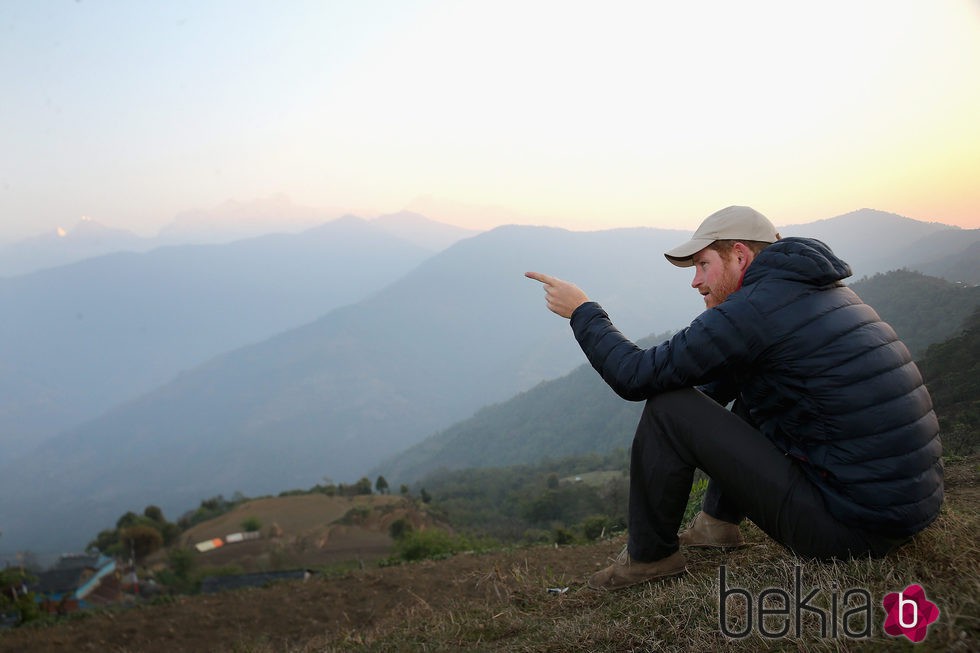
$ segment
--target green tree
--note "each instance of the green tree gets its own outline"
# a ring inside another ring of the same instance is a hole
[[[96,550],[104,554],[109,555],[117,554],[121,552],[121,547],[119,541],[119,533],[118,529],[107,530],[107,529],[100,532],[95,539],[90,542],[87,547],[88,550]]]
[[[158,506],[152,505],[148,505],[144,511],[144,516],[152,521],[162,524],[166,522],[162,510]]]
[[[117,520],[116,527],[118,529],[123,529],[134,525],[140,522],[140,516],[131,511],[128,511]]]
[[[169,546],[176,542],[179,536],[181,531],[177,524],[165,521],[164,523],[158,525],[157,527],[161,534],[164,546]]]
[[[393,540],[401,540],[414,530],[411,523],[404,518],[400,518],[392,523],[389,528],[389,533]]]
[[[601,537],[606,529],[608,521],[607,517],[600,515],[594,515],[585,519],[582,523],[583,533],[588,540],[595,540]]]
[[[168,562],[171,569],[176,577],[184,581],[190,580],[190,576],[195,566],[195,560],[193,554],[189,549],[179,548],[173,548],[168,553]]]
[[[129,510],[117,520],[115,529],[101,531],[96,538],[89,542],[87,549],[96,550],[107,555],[129,554],[131,546],[129,541],[124,541],[123,533],[137,527],[155,529],[159,534],[163,546],[169,546],[175,542],[179,536],[181,529],[179,525],[167,521],[159,507],[154,505],[148,505],[141,516]],[[183,526],[190,526],[189,522],[182,520]]]
[[[566,545],[574,543],[574,534],[567,529],[561,526],[557,526],[553,531],[554,542],[559,545]]]
[[[362,477],[353,487],[352,495],[372,495],[372,485],[370,481],[367,477]]]
[[[34,576],[26,572],[21,568],[0,569],[0,613],[13,611],[17,613],[20,623],[25,623],[36,619],[41,615],[33,592],[27,591],[27,586],[35,580]]]
[[[389,489],[389,485],[387,481],[383,475],[379,475],[377,479],[375,484],[375,488],[379,494],[387,494]]]
[[[163,545],[163,538],[159,530],[150,526],[141,524],[137,524],[120,530],[120,540],[123,544],[126,552],[132,551],[138,561],[143,559],[148,555],[160,549]]]

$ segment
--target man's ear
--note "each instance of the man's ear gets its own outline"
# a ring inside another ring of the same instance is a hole
[[[743,272],[745,271],[754,258],[755,254],[753,250],[741,242],[735,242],[733,246],[732,252],[736,259],[739,265],[739,269]]]

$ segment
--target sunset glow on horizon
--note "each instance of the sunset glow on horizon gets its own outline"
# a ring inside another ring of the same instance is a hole
[[[441,221],[482,229],[508,221],[580,229],[645,226],[693,229],[708,213],[731,204],[750,204],[781,224],[805,223],[866,207],[969,228],[980,228],[980,83],[980,3],[973,0],[832,2],[805,5],[774,1],[673,3],[663,2],[332,2],[178,2],[162,5],[91,0],[83,3],[8,3],[0,8],[0,63],[7,87],[0,114],[6,128],[0,153],[0,240],[51,230],[83,214],[105,224],[151,235],[183,211],[283,193],[297,204],[370,217],[409,208]]]

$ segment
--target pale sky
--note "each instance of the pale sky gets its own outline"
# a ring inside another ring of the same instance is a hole
[[[284,193],[295,203],[368,216],[410,208],[447,222],[479,228],[512,221],[587,229],[643,225],[693,229],[704,216],[729,204],[750,204],[780,224],[805,222],[868,207],[966,227],[980,227],[980,0],[876,0],[663,2],[405,1],[355,0],[263,1],[0,0],[0,239],[27,236],[74,224],[82,216],[151,236],[182,211]]]

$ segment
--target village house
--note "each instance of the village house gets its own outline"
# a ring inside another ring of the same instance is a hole
[[[36,573],[36,580],[27,587],[33,591],[43,611],[56,614],[65,614],[89,607],[100,606],[119,601],[123,598],[121,575],[115,560],[99,554],[70,554],[62,556],[51,569]]]

